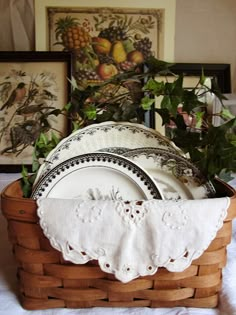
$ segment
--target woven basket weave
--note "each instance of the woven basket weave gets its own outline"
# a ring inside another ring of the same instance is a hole
[[[18,266],[18,274],[20,293],[20,299],[22,307],[29,310],[57,308],[114,307],[173,307],[177,306],[214,308],[218,303],[218,294],[221,288],[222,276],[222,269],[226,263],[226,246],[231,242],[232,220],[236,215],[236,194],[234,189],[218,180],[218,196],[231,196],[231,203],[223,226],[218,232],[216,237],[201,257],[193,261],[190,267],[183,272],[169,272],[163,268],[159,268],[156,274],[152,276],[141,277],[126,284],[122,283],[115,279],[113,275],[103,272],[94,260],[84,265],[76,265],[62,259],[61,253],[51,247],[48,240],[44,235],[39,225],[36,211],[37,207],[36,203],[33,199],[22,198],[22,194],[19,181],[15,181],[5,188],[1,195],[2,211],[8,222],[9,238],[13,246],[13,250]]]

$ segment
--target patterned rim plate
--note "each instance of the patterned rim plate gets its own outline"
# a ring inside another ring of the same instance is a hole
[[[154,147],[167,149],[178,154],[184,154],[181,150],[175,146],[175,144],[155,130],[139,124],[124,122],[113,122],[111,121],[97,124],[94,124],[78,130],[62,140],[49,154],[44,162],[39,169],[35,183],[39,180],[39,178],[49,172],[53,167],[66,160],[75,156],[82,154],[100,151],[107,151],[113,153],[119,153],[118,148],[122,148],[122,150],[126,150],[144,147]]]
[[[80,155],[67,160],[56,166],[38,182],[34,189],[31,197],[35,199],[47,197],[56,198],[67,198],[115,200],[120,199],[126,200],[155,199],[163,199],[154,180],[150,177],[146,171],[130,160],[124,157],[115,154],[98,152]]]
[[[160,191],[165,199],[202,199],[215,196],[215,190],[211,182],[206,180],[197,167],[193,165],[190,161],[183,157],[175,154],[166,150],[154,148],[142,148],[128,151],[123,153],[123,155],[138,164],[148,172],[156,182]]]

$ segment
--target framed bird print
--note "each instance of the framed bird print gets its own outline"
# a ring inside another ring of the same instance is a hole
[[[58,137],[67,135],[68,131],[68,126],[66,117],[59,114],[61,109],[68,103],[70,95],[70,84],[72,61],[71,53],[65,52],[25,52],[0,52],[0,172],[16,172],[21,171],[22,165],[30,167],[33,160],[33,145],[42,131],[52,130]]]

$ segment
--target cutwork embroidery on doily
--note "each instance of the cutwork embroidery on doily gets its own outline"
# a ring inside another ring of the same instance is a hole
[[[122,271],[124,274],[134,274],[135,272],[134,268],[131,266],[131,265],[127,264],[123,266]]]
[[[186,213],[186,209],[183,206],[182,202],[180,201],[178,201],[174,206],[170,206],[169,205],[168,210],[165,211],[162,218],[163,223],[171,229],[175,229],[179,230],[185,226],[186,225],[188,221],[188,217]]]
[[[172,272],[180,272],[186,269],[191,263],[193,259],[197,259],[208,246],[221,226],[226,215],[230,199],[216,199],[202,200],[198,203],[193,200],[182,200],[178,201],[162,200],[128,201],[94,201],[45,199],[39,202],[38,214],[40,218],[40,224],[44,233],[48,238],[53,247],[61,251],[65,260],[75,263],[85,263],[90,260],[98,260],[99,265],[103,271],[112,273],[120,280],[125,283],[139,276],[152,275],[161,266]]]
[[[102,267],[101,265],[100,265],[102,269],[107,271],[108,272],[112,272],[112,268],[110,264],[111,263],[105,262]]]
[[[119,274],[122,279],[129,278],[134,278],[138,276],[139,274],[137,271],[137,267],[134,266],[130,264],[124,264],[120,269],[120,271],[116,270],[116,274],[118,272]],[[107,261],[101,264],[100,262],[99,262],[101,269],[105,271],[106,272],[114,272],[113,267],[111,263]],[[146,274],[144,275],[151,275],[157,271],[158,267],[149,264],[149,265],[146,266],[145,270],[142,271]]]
[[[106,253],[105,249],[101,248],[97,248],[96,253],[98,256],[99,257],[105,256],[106,254]]]
[[[148,209],[147,208],[143,202],[144,201],[124,201],[117,204],[116,209],[117,211],[124,221],[125,222],[130,225],[136,225],[142,221],[147,213],[148,213]]]
[[[90,256],[81,248],[79,251],[79,249],[75,249],[74,246],[75,245],[70,244],[72,243],[66,242],[65,247],[63,253],[64,258],[66,259],[71,258],[78,263],[84,263],[90,260]]]
[[[86,206],[86,204],[85,202],[81,202],[77,205],[76,210],[76,214],[79,219],[80,220],[85,223],[92,223],[100,218],[102,213],[102,208],[96,204],[94,206],[90,207]]]
[[[153,254],[151,257],[155,265],[159,266],[163,266],[168,268],[170,265],[174,265],[180,263],[178,262],[186,260],[184,261],[191,263],[191,261],[189,258],[191,255],[189,250],[185,249],[184,248],[183,252],[176,256],[171,255],[170,257],[169,254],[165,261],[158,255],[157,254]],[[202,252],[198,252],[199,256]]]

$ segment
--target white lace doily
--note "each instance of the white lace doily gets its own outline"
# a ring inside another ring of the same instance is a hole
[[[127,282],[137,277],[154,274],[160,266],[170,271],[179,272],[187,268],[194,259],[198,258],[209,245],[222,225],[230,202],[229,197],[211,199],[195,200],[176,200],[120,201],[100,200],[54,199],[46,198],[37,201],[41,227],[53,247],[62,252],[64,258],[76,264],[82,264],[94,259],[98,260],[101,269],[106,272],[113,273],[121,282]]]

